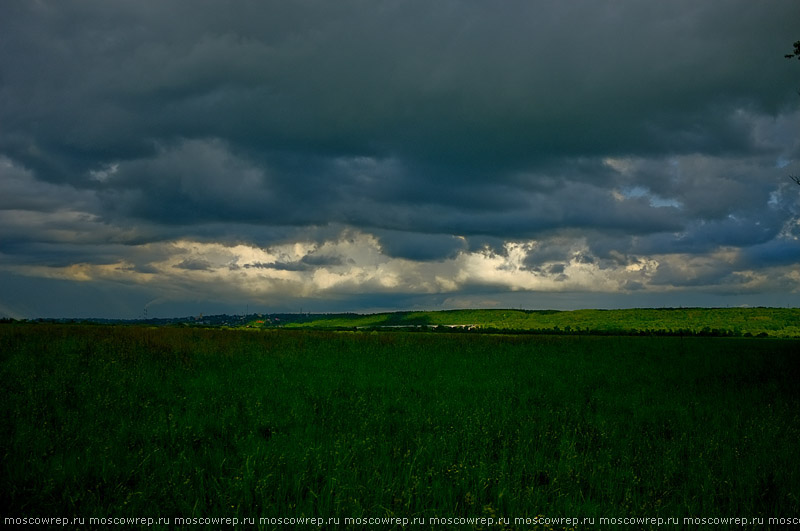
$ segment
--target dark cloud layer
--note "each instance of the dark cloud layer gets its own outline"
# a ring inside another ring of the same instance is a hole
[[[770,291],[758,278],[784,275],[796,291],[791,269],[798,264],[798,189],[785,175],[800,173],[799,65],[783,59],[797,35],[800,6],[793,0],[760,3],[744,1],[592,2],[360,1],[235,2],[166,0],[162,3],[10,0],[0,8],[0,266],[35,278],[50,275],[92,282],[99,272],[71,266],[108,266],[153,280],[167,270],[193,274],[282,272],[287,278],[272,278],[262,297],[296,285],[348,286],[353,301],[420,292],[458,293],[480,284],[537,292],[540,280],[589,290],[588,268],[607,279],[606,291],[733,285]],[[199,250],[212,243],[266,250],[261,258],[203,256]],[[533,277],[496,277],[479,268],[521,271]],[[240,287],[256,281],[243,275],[224,280]],[[134,276],[114,279],[120,285],[139,285]]]

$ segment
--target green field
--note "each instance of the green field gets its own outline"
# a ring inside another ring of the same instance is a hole
[[[599,529],[603,526],[514,526],[514,518],[542,515],[560,517],[800,517],[800,468],[797,463],[800,417],[800,339],[628,336],[445,334],[418,332],[344,332],[301,330],[249,331],[12,323],[0,325],[0,434],[2,516],[76,516],[89,517],[153,516],[160,517],[340,517],[340,528],[381,529],[388,527],[345,525],[345,518],[402,517],[467,517],[510,518],[511,525],[420,526],[437,529]]]
[[[286,326],[310,328],[378,328],[424,326],[455,326],[472,327],[478,330],[504,330],[570,333],[645,333],[679,335],[720,335],[743,336],[800,337],[800,308],[667,308],[663,309],[579,310],[571,311],[533,310],[468,310],[397,312],[364,315],[356,314],[341,314],[319,315],[290,322]]]

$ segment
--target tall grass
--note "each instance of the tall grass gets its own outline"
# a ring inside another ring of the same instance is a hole
[[[594,516],[757,516],[798,515],[800,488],[796,441],[800,439],[800,341],[730,338],[524,336],[406,333],[352,333],[284,330],[263,332],[48,325],[0,325],[0,434],[2,515],[258,516],[534,516],[538,514]]]

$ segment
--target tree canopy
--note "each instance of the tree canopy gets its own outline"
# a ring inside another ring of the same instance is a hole
[[[796,58],[800,61],[800,39],[793,44],[794,49],[793,53],[787,54],[784,57],[788,59]]]

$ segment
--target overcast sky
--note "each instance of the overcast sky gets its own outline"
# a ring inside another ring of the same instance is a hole
[[[788,178],[800,173],[800,61],[784,59],[800,36],[798,0],[538,1],[395,1],[3,0],[0,15],[0,317],[139,317],[147,307],[149,316],[286,311],[360,311],[478,307],[551,308],[728,305],[800,306],[800,187]]]

